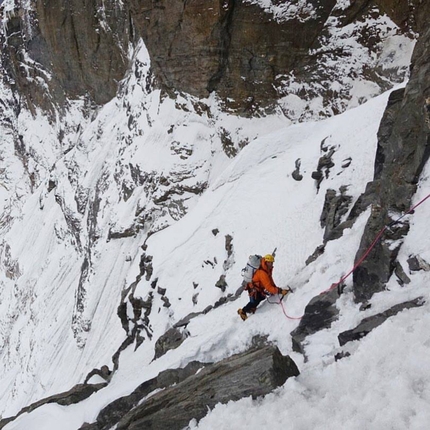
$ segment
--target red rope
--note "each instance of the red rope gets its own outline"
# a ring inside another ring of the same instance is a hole
[[[327,293],[326,292],[330,291],[335,288],[343,282],[357,269],[372,250],[381,237],[385,230],[391,226],[397,223],[404,217],[415,210],[416,208],[429,198],[430,198],[430,194],[424,198],[412,207],[400,217],[396,220],[387,225],[384,226],[378,234],[375,239],[365,252],[361,258],[357,262],[354,266],[346,275],[342,276],[338,282],[333,284],[326,290],[319,294]]]
[[[361,264],[364,260],[369,254],[379,240],[382,235],[387,228],[387,226],[384,226],[378,234],[375,239],[363,255],[353,267],[346,275],[342,276],[338,282],[334,283],[327,289],[321,292],[320,294],[323,294],[330,291],[335,288],[347,279]]]
[[[320,294],[326,293],[337,287],[347,279],[361,264],[369,254],[380,239],[385,230],[391,226],[397,223],[405,216],[412,212],[420,205],[425,201],[430,198],[430,194],[424,198],[412,207],[400,217],[396,220],[389,224],[384,226],[378,234],[374,240],[361,257],[353,267],[346,275],[342,276],[338,282],[334,283],[327,289],[321,292]],[[280,299],[279,303],[285,316],[289,319],[297,320],[303,317],[290,317],[286,312],[283,305]]]
[[[292,317],[287,314],[285,310],[284,306],[282,302],[282,299],[279,299],[279,296],[277,296],[279,301],[275,302],[271,302],[268,297],[268,300],[267,298],[268,303],[273,304],[277,304],[281,305],[282,309],[282,310],[284,314],[288,319],[297,320],[301,319],[304,316],[298,317]]]
[[[295,320],[299,320],[303,318],[303,315],[299,317],[292,317],[287,314],[285,310],[284,306],[282,302],[282,300],[280,300],[279,302],[280,306],[281,304],[282,310],[284,314],[288,319]]]

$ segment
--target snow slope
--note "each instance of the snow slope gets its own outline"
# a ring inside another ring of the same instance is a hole
[[[430,347],[428,305],[403,312],[392,318],[360,341],[338,348],[337,333],[354,327],[364,317],[380,312],[395,304],[421,295],[428,298],[428,272],[411,273],[412,284],[401,288],[394,279],[389,284],[389,290],[374,296],[370,310],[361,313],[353,301],[348,279],[346,292],[340,300],[341,317],[332,327],[310,337],[307,347],[308,361],[292,351],[290,333],[299,321],[286,318],[279,305],[264,303],[255,315],[242,323],[235,311],[248,301],[244,293],[238,301],[226,304],[192,320],[187,328],[190,335],[180,347],[153,361],[155,340],[170,327],[190,312],[201,311],[224,295],[235,292],[241,283],[240,272],[250,252],[268,253],[277,248],[274,279],[280,286],[291,285],[295,291],[284,304],[288,316],[299,317],[310,299],[327,288],[351,268],[368,213],[362,214],[353,227],[338,240],[327,244],[325,253],[307,268],[303,262],[323,240],[319,219],[326,190],[346,185],[354,201],[372,178],[377,129],[389,94],[385,94],[357,108],[325,121],[288,126],[255,139],[234,159],[223,163],[224,167],[184,218],[147,239],[147,254],[153,256],[154,272],[150,281],[141,280],[134,294],[145,299],[151,290],[151,281],[157,278],[159,287],[166,288],[171,307],[165,308],[160,296],[155,295],[151,316],[152,340],[147,339],[135,352],[133,345],[121,355],[119,368],[109,386],[79,404],[67,407],[47,405],[23,415],[4,429],[58,429],[78,429],[82,423],[94,421],[99,410],[115,398],[129,393],[140,383],[156,375],[163,369],[183,366],[191,360],[214,361],[244,350],[256,334],[265,334],[297,362],[302,375],[289,381],[272,394],[254,401],[249,398],[218,406],[199,423],[191,422],[189,428],[210,429],[227,429],[238,426],[254,429],[264,428],[325,429],[405,429],[423,429],[430,418],[427,406],[430,399],[430,371],[426,363]],[[107,360],[106,336],[113,343],[119,343],[121,331],[115,321],[115,296],[108,296],[113,308],[94,314],[90,333],[91,355]],[[400,260],[403,265],[410,254],[419,254],[428,261],[430,257],[423,235],[430,206],[423,204],[410,219],[411,230],[401,250]],[[318,191],[310,173],[316,169],[323,141],[325,146],[334,149],[334,166]],[[48,385],[67,371],[70,361],[63,356],[54,363],[43,363],[39,372],[46,375]],[[416,201],[428,194],[429,170],[428,166],[420,182]],[[132,244],[130,239],[110,250],[118,258]],[[298,157],[301,161],[302,181],[296,182],[291,175]],[[226,234],[233,237],[233,253],[229,260],[224,246]],[[213,285],[224,273],[228,286],[225,294]],[[334,354],[342,350],[351,352],[351,356],[335,362]],[[137,271],[138,259],[133,259],[128,270],[130,280]],[[106,272],[113,259],[100,261],[98,270]],[[351,157],[350,167],[342,168],[343,161]],[[64,276],[74,277],[67,268],[67,261]]]
[[[364,212],[339,240],[327,243],[324,254],[307,267],[305,261],[323,239],[320,217],[326,191],[346,186],[352,206],[372,178],[377,131],[388,97],[388,92],[357,106],[377,94],[380,88],[350,78],[348,70],[370,62],[355,45],[355,28],[345,28],[346,32],[333,33],[333,45],[345,45],[357,62],[331,63],[333,67],[344,67],[344,82],[327,82],[335,92],[346,86],[352,93],[347,112],[326,120],[293,125],[281,114],[251,120],[222,113],[215,97],[203,101],[211,115],[197,111],[197,101],[180,95],[175,101],[147,88],[150,66],[147,50],[141,44],[131,60],[132,69],[120,86],[118,96],[105,106],[89,114],[82,101],[74,101],[57,124],[52,124],[38,111],[34,117],[24,110],[16,117],[9,101],[13,96],[1,83],[0,162],[0,270],[0,415],[7,418],[33,402],[83,382],[88,372],[105,364],[112,368],[112,356],[127,336],[116,313],[125,291],[138,277],[143,254],[152,257],[153,275],[138,282],[133,296],[145,300],[154,295],[148,335],[139,349],[132,345],[121,353],[119,367],[108,387],[74,406],[45,405],[5,426],[5,430],[77,429],[85,422],[93,422],[101,408],[163,370],[183,366],[192,360],[215,361],[246,349],[255,334],[265,334],[296,361],[302,374],[262,400],[245,399],[218,406],[199,423],[191,421],[190,428],[225,429],[244,425],[248,428],[339,429],[426,429],[430,391],[428,305],[398,314],[363,339],[340,348],[336,335],[355,326],[365,317],[382,311],[395,304],[421,296],[428,298],[429,272],[411,272],[412,283],[403,288],[392,278],[386,291],[374,296],[371,308],[361,313],[351,297],[351,278],[339,303],[340,319],[330,328],[310,337],[306,346],[308,360],[291,351],[291,334],[310,299],[325,290],[351,268],[368,215]],[[247,303],[246,294],[192,320],[187,328],[190,335],[180,347],[153,361],[155,341],[189,312],[198,312],[237,290],[241,283],[240,272],[250,253],[270,254],[276,248],[275,281],[281,286],[290,285],[295,291],[284,303],[287,316],[279,305],[265,302],[244,324],[235,312]],[[406,260],[414,253],[430,262],[426,232],[430,205],[427,201],[410,217],[411,229],[400,251],[399,260],[406,269]],[[397,34],[390,21],[381,20],[389,35],[381,47],[382,56],[371,59],[383,68],[406,69],[413,42]],[[289,95],[283,101],[285,111],[297,112],[293,119],[315,118],[324,103],[314,98],[307,104],[293,93],[303,87],[293,80],[286,83]],[[317,168],[319,158],[333,149],[333,166],[318,189],[311,175]],[[429,194],[429,165],[421,178],[415,202]],[[275,16],[286,12],[272,1],[247,0],[261,5]],[[295,181],[291,175],[299,158],[302,181]],[[214,285],[224,275],[227,285],[225,293]],[[335,363],[334,355],[343,350],[352,355]],[[167,308],[157,288],[165,289],[171,306]],[[232,255],[226,253],[226,236],[232,239]],[[113,236],[131,230],[134,234],[118,239]],[[304,1],[298,2],[307,14],[313,14]],[[21,157],[15,143],[24,142]],[[133,314],[131,304],[126,301],[128,316]],[[23,136],[17,141],[16,130]]]

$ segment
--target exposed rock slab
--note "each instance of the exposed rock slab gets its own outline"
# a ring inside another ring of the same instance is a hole
[[[423,297],[419,297],[413,300],[396,305],[387,310],[383,312],[367,318],[363,319],[361,323],[356,327],[354,329],[343,332],[338,335],[340,346],[344,345],[348,342],[355,340],[359,340],[368,334],[375,328],[382,324],[389,318],[404,310],[421,306],[425,303]]]
[[[117,430],[155,429],[178,430],[186,427],[192,418],[201,419],[207,414],[208,408],[212,408],[218,403],[223,403],[249,396],[257,397],[267,394],[285,382],[288,377],[299,375],[297,367],[290,357],[283,357],[278,349],[272,346],[233,356],[215,365],[206,367],[202,371],[183,382],[151,397],[118,423]]]
[[[293,350],[300,353],[305,354],[304,342],[306,337],[319,331],[330,327],[333,321],[335,321],[338,317],[339,312],[336,306],[336,302],[339,297],[339,292],[337,288],[335,288],[325,293],[323,293],[313,298],[306,307],[304,314],[297,328],[293,331],[291,333],[293,345]]]
[[[185,428],[193,418],[200,419],[207,414],[208,408],[212,408],[218,403],[226,403],[231,400],[236,400],[250,396],[254,398],[268,394],[277,387],[282,385],[290,377],[299,375],[299,371],[293,360],[288,356],[283,356],[275,345],[266,345],[259,347],[255,347],[248,351],[233,356],[215,364],[190,363],[186,368],[162,372],[158,377],[144,383],[129,396],[117,400],[105,408],[100,414],[96,422],[81,429],[107,430],[116,424],[116,430],[133,429],[164,429],[172,430]],[[166,388],[162,391],[156,393],[142,401],[150,393],[160,388]]]
[[[177,384],[193,375],[200,369],[210,364],[210,363],[203,364],[194,360],[185,367],[181,369],[170,369],[162,372],[156,377],[144,382],[135,389],[130,395],[119,398],[108,405],[99,413],[96,423],[89,424],[82,426],[82,429],[108,430],[112,427],[131,410],[139,404],[139,402],[151,393],[158,389],[163,389],[171,385]]]
[[[170,350],[175,349],[181,345],[187,337],[186,331],[181,330],[178,328],[174,327],[170,329],[156,341],[155,348],[155,353],[154,360],[160,357]]]
[[[67,406],[72,404],[76,404],[92,395],[92,394],[105,387],[108,383],[102,383],[100,384],[79,384],[74,387],[70,390],[66,392],[54,395],[34,403],[22,409],[16,416],[0,420],[0,429],[4,428],[7,424],[15,420],[19,416],[24,413],[29,413],[37,408],[42,406],[46,404],[55,403],[63,406]]]

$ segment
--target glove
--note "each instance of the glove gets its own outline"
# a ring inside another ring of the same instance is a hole
[[[279,295],[280,293],[283,297],[291,291],[288,289],[281,289],[280,287],[279,291]]]

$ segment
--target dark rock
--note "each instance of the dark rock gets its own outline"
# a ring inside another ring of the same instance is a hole
[[[87,384],[88,382],[92,377],[92,376],[97,375],[101,377],[107,381],[108,383],[110,380],[112,375],[112,371],[110,371],[109,367],[105,365],[104,365],[99,369],[94,369],[87,375],[85,379],[84,384]]]
[[[35,8],[14,9],[5,28],[9,34],[8,43],[3,46],[9,58],[7,68],[28,105],[31,110],[40,107],[49,111],[54,103],[62,107],[66,102],[66,98],[76,99],[80,97],[88,97],[98,104],[104,104],[116,95],[118,81],[123,78],[128,66],[127,54],[130,41],[128,9],[110,0],[102,5],[98,0],[91,0],[83,3],[78,0],[61,0],[56,2],[46,0],[35,3]]]
[[[88,105],[106,103],[116,94],[118,82],[125,76],[128,65],[128,49],[131,43],[136,45],[142,35],[150,54],[156,80],[161,88],[168,93],[182,92],[205,98],[213,91],[217,92],[228,108],[249,115],[256,110],[267,107],[290,91],[285,89],[284,81],[294,72],[297,81],[304,85],[336,79],[337,68],[323,67],[336,62],[336,56],[350,56],[347,51],[331,52],[329,30],[335,21],[344,26],[362,20],[370,14],[377,15],[375,5],[387,14],[406,32],[411,30],[421,34],[426,29],[428,6],[420,0],[356,0],[344,8],[335,8],[336,0],[309,0],[308,4],[314,12],[299,11],[285,20],[279,20],[261,6],[249,2],[220,0],[132,0],[125,2],[90,0],[83,4],[77,0],[37,1],[34,8],[16,8],[8,17],[5,26],[7,44],[3,45],[5,69],[16,84],[25,101],[33,107],[40,106],[48,108],[54,104],[65,105],[68,98],[86,97]],[[320,83],[321,94],[305,93],[297,96],[322,96],[324,105],[332,106],[327,112],[339,112],[339,99],[344,91],[335,91]],[[376,55],[380,53],[378,29],[373,31],[370,26],[361,32],[356,41]],[[383,89],[387,88],[386,79],[392,77],[393,71],[367,67],[362,73],[370,76]],[[196,101],[195,108],[198,113],[207,112],[207,106]],[[345,89],[346,99],[350,96],[349,90]],[[237,150],[233,145],[230,154]]]
[[[192,298],[192,302],[195,306],[196,304],[197,306],[198,300],[199,293],[197,293],[193,295]]]
[[[213,306],[212,305],[208,305],[203,311],[203,312],[201,313],[206,314],[212,310],[213,308]]]
[[[127,303],[123,302],[118,306],[117,311],[117,315],[121,321],[122,327],[127,334],[129,330],[129,320],[127,314]]]
[[[217,301],[216,301],[214,305],[214,309],[215,309],[228,302],[227,297],[222,297]]]
[[[419,297],[413,300],[396,305],[385,311],[376,315],[363,319],[361,323],[355,328],[351,330],[346,331],[338,335],[339,342],[341,346],[345,345],[346,343],[354,340],[358,340],[367,335],[372,330],[380,325],[384,322],[389,318],[404,310],[421,306],[425,303],[423,297]]]
[[[352,227],[352,222],[350,221],[341,222],[342,217],[347,214],[352,198],[351,196],[346,195],[347,190],[347,186],[340,186],[340,194],[337,194],[335,190],[328,189],[326,193],[325,200],[322,213],[320,217],[320,221],[321,225],[325,230],[323,239],[325,243],[331,240],[335,240],[342,236],[344,229]]]
[[[370,194],[367,198],[373,201],[373,210],[365,229],[356,259],[360,258],[384,227],[393,221],[390,215],[393,213],[402,214],[409,208],[417,186],[418,179],[430,155],[429,133],[424,112],[425,100],[430,96],[430,64],[428,60],[430,53],[430,28],[421,35],[415,48],[412,60],[411,77],[405,89],[394,91],[390,97],[378,133],[378,144],[373,185],[369,190]],[[369,300],[375,292],[382,291],[393,272],[399,247],[393,250],[390,243],[386,241],[389,235],[391,240],[400,240],[408,229],[407,222],[400,228],[386,230],[367,258],[354,273],[354,293],[357,301]]]
[[[171,304],[169,300],[166,296],[162,296],[161,299],[163,302],[163,307],[170,308],[171,306]]]
[[[145,276],[145,280],[149,281],[151,277],[153,272],[153,268],[152,261],[153,257],[144,253],[143,253],[139,264],[140,272],[140,276],[146,275]]]
[[[145,316],[150,314],[151,310],[152,310],[153,298],[153,294],[151,291],[148,295],[148,296],[147,300],[143,300],[143,299],[139,297],[135,297],[132,295],[129,296],[129,300],[133,308],[133,312],[134,316],[132,321],[135,322],[142,318],[142,311],[145,310]]]
[[[318,181],[321,181],[323,178],[323,173],[319,171],[313,171],[311,174],[312,179],[314,179]]]
[[[394,272],[398,279],[399,284],[402,286],[406,284],[409,284],[411,280],[410,279],[406,274],[402,266],[399,261],[396,260],[394,264],[395,264],[395,267]]]
[[[199,372],[179,383],[153,395],[122,418],[117,425],[117,430],[127,430],[148,428],[167,429],[172,430],[185,428],[191,419],[202,419],[207,413],[208,409],[212,408],[218,403],[226,403],[231,400],[235,401],[248,396],[255,398],[269,393],[275,388],[285,383],[288,378],[299,375],[299,371],[293,360],[288,356],[282,356],[276,347],[268,345],[261,349],[255,349],[233,356],[218,363],[206,366]]]
[[[428,3],[417,0],[376,0],[376,3],[381,9],[385,13],[402,29],[409,29],[420,33],[427,28],[430,9]]]
[[[334,166],[332,159],[332,157],[335,151],[334,148],[330,148],[330,150],[325,146],[326,138],[321,142],[321,150],[327,153],[320,157],[316,171],[312,172],[311,177],[316,180],[316,186],[318,191],[321,183],[324,178],[328,178],[330,170],[330,168]]]
[[[170,350],[178,348],[185,340],[188,337],[186,331],[174,327],[170,329],[156,341],[155,348],[155,354],[154,359],[157,359],[163,355]]]
[[[416,255],[412,257],[409,257],[407,261],[409,268],[410,271],[413,272],[417,272],[420,270],[422,270],[421,266]]]
[[[115,426],[118,421],[132,409],[138,405],[138,403],[152,392],[158,389],[162,389],[178,383],[195,374],[200,369],[207,365],[208,363],[205,364],[193,361],[182,369],[170,369],[162,372],[156,377],[144,382],[140,385],[129,395],[117,399],[102,409],[97,418],[97,422],[90,425],[95,426],[87,428],[91,430],[107,430]],[[88,427],[81,427],[82,430]]]
[[[225,249],[227,252],[227,257],[229,258],[232,256],[233,252],[233,237],[230,235],[226,235],[225,238]]]
[[[215,303],[213,307],[215,309],[224,304],[237,300],[239,297],[239,296],[231,294],[230,294],[226,297],[222,297],[216,302]]]
[[[100,428],[98,424],[96,423],[91,424],[87,423],[85,423],[78,429],[81,430],[100,430]]]
[[[213,235],[216,236],[217,236],[218,232],[219,234],[219,229],[213,229],[212,232]]]
[[[222,146],[224,152],[229,158],[233,158],[237,155],[238,151],[231,137],[231,134],[226,130],[222,127],[221,126],[220,137],[220,138]]]
[[[22,414],[29,413],[43,405],[54,403],[63,406],[67,406],[78,403],[92,395],[94,393],[107,386],[107,383],[100,384],[78,384],[69,391],[54,395],[36,402],[24,408],[16,415],[12,417],[0,420],[0,430],[8,423],[13,421]]]
[[[301,175],[300,170],[301,162],[300,158],[295,161],[295,169],[292,174],[293,179],[297,180],[295,181],[300,181],[303,179],[303,175]]]
[[[245,289],[246,287],[246,283],[244,280],[241,285],[236,291],[234,295],[237,297],[241,297],[240,296]]]
[[[179,1],[174,3],[164,0],[154,3],[149,0],[140,1],[134,0],[132,10],[135,21],[144,39],[151,56],[155,74],[162,87],[168,91],[175,89],[201,97],[207,97],[210,92],[216,91],[229,107],[242,111],[252,111],[256,106],[263,105],[279,97],[274,81],[277,75],[288,73],[309,49],[320,32],[335,2],[332,0],[318,4],[317,13],[303,21],[298,17],[285,22],[279,22],[257,5],[243,2],[208,0]]]
[[[409,268],[410,271],[420,271],[418,270],[430,271],[430,264],[428,263],[423,259],[419,256],[410,256],[407,261]]]
[[[225,274],[222,274],[217,282],[216,281],[215,287],[220,288],[222,292],[225,292],[227,288],[228,285],[227,284],[225,278],[226,277]]]
[[[351,164],[352,160],[353,159],[349,157],[349,158],[346,159],[342,161],[341,167],[344,168],[348,168]]]
[[[57,185],[57,182],[53,180],[49,180],[48,183],[48,192],[52,191]]]
[[[222,297],[212,305],[210,305],[201,312],[193,312],[189,314],[181,320],[174,325],[175,328],[184,327],[188,325],[191,320],[199,316],[199,315],[206,314],[212,310],[224,304],[237,300],[240,296],[244,289],[244,286],[241,286],[236,292],[235,294],[230,294],[227,296]],[[197,299],[198,293],[193,296],[193,304],[197,304]],[[196,302],[194,303],[194,297]]]
[[[110,229],[108,233],[108,237],[107,239],[108,241],[112,239],[120,239],[130,237],[135,237],[139,230],[135,225],[132,226],[121,231],[114,231]]]
[[[200,419],[206,415],[208,408],[212,408],[218,403],[223,403],[249,396],[255,398],[269,393],[275,388],[285,383],[288,378],[299,375],[299,371],[293,360],[288,356],[282,356],[277,348],[267,344],[263,337],[252,341],[253,346],[250,350],[223,360],[217,364],[192,362],[182,369],[170,369],[162,372],[156,377],[141,384],[129,395],[118,399],[108,405],[99,413],[96,423],[86,424],[80,429],[99,430],[107,430],[117,425],[116,429],[167,429],[172,430],[185,428],[192,418]],[[160,389],[164,390],[154,394],[148,398],[148,395]]]
[[[362,302],[361,303],[359,309],[360,311],[364,311],[371,308],[372,306],[372,304],[370,302],[366,301]]]
[[[158,287],[157,291],[158,293],[159,294],[163,296],[166,294],[166,289],[164,288]]]
[[[194,312],[189,314],[185,317],[179,321],[174,325],[174,328],[186,327],[189,323],[191,320],[200,315],[207,313],[208,312],[201,311],[203,312]],[[214,308],[211,305],[210,309]]]
[[[306,307],[302,318],[297,328],[291,333],[293,349],[295,352],[299,352],[305,355],[304,340],[305,342],[306,337],[319,331],[330,327],[333,321],[335,321],[338,317],[339,311],[336,306],[336,302],[339,297],[338,289],[334,288],[313,298]]]
[[[342,352],[344,351],[341,352],[336,354],[335,357],[334,356],[336,362],[342,359],[350,356],[351,354],[348,352]]]
[[[325,245],[319,245],[315,250],[312,255],[307,258],[305,262],[305,265],[308,265],[314,261],[320,256],[324,253],[325,249]]]

